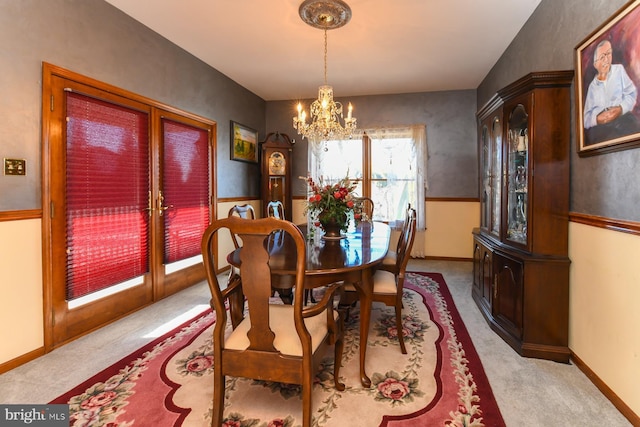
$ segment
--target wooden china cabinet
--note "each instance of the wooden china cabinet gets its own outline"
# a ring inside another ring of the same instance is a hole
[[[569,286],[568,227],[570,160],[570,91],[574,71],[533,72],[499,91],[477,114],[479,129],[479,157],[481,214],[480,227],[474,230],[473,281],[472,296],[491,328],[522,356],[548,359],[561,362],[569,362],[568,333]]]

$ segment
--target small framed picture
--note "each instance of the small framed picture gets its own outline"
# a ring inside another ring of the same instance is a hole
[[[640,103],[638,99],[638,90],[640,86],[640,15],[640,0],[633,0],[628,3],[598,28],[575,48],[576,86],[576,107],[577,145],[578,154],[582,156],[627,149],[640,146]]]
[[[258,161],[258,132],[237,122],[231,121],[230,141],[231,143],[231,160],[244,161],[244,162],[257,163]]]

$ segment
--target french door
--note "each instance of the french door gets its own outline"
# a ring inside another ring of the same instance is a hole
[[[45,314],[45,346],[48,350],[144,306],[204,279],[199,247],[200,237],[214,214],[212,207],[214,200],[212,180],[215,124],[200,118],[156,106],[146,100],[110,87],[106,90],[94,81],[85,82],[81,76],[45,65],[43,79],[43,131],[43,231],[45,270]]]
[[[183,116],[164,111],[155,111],[154,116],[160,132],[159,142],[160,171],[157,192],[155,216],[157,222],[154,253],[155,289],[155,299],[159,299],[182,289],[188,285],[205,278],[203,269],[200,244],[202,236],[212,217],[211,200],[211,178],[210,167],[212,156],[211,129],[202,126],[199,121],[187,119]]]

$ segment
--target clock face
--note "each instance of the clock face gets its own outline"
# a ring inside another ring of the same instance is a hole
[[[268,163],[269,171],[269,175],[285,175],[286,161],[284,155],[280,152],[273,152],[269,157]]]

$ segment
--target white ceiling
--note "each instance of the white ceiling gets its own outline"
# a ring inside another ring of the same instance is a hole
[[[334,87],[336,97],[449,90],[476,89],[542,0],[346,0],[352,10],[352,20],[345,26],[328,32],[328,83]],[[315,98],[324,78],[324,32],[305,24],[297,13],[302,0],[105,0],[264,99],[279,100]]]

